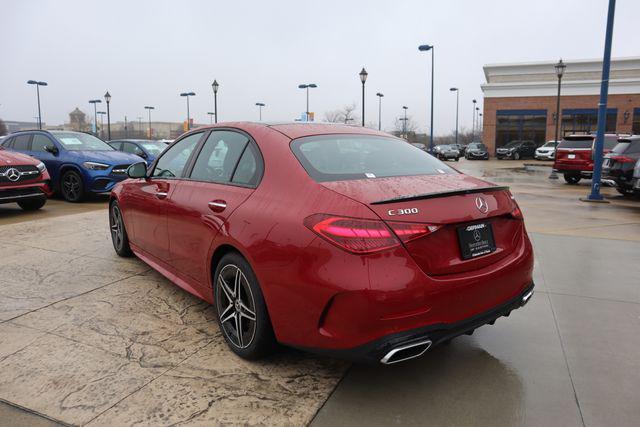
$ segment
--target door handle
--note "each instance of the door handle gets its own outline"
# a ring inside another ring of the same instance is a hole
[[[211,210],[215,212],[221,212],[225,210],[227,206],[227,205],[226,201],[222,200],[216,200],[208,202],[208,205]]]
[[[168,193],[166,192],[156,192],[155,195],[158,199],[165,199],[167,197]]]

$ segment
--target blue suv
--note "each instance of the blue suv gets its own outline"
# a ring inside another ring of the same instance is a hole
[[[114,149],[127,153],[135,154],[140,157],[150,166],[155,160],[168,146],[168,145],[163,142],[159,141],[139,139],[124,139],[120,140],[113,140],[108,142]]]
[[[136,155],[124,153],[116,150],[99,138],[85,133],[69,131],[35,131],[22,131],[11,134],[2,141],[2,146],[7,149],[23,153],[36,158],[44,163],[51,176],[53,190],[60,193],[67,201],[78,202],[91,193],[108,193],[116,183],[127,178],[127,168],[132,164],[140,162],[140,158]]]

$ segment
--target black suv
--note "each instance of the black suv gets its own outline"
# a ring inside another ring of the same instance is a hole
[[[534,141],[529,140],[525,140],[521,141],[518,140],[510,142],[503,147],[497,148],[496,155],[498,159],[505,159],[505,158],[517,160],[527,157],[532,158],[534,157],[537,146]]]
[[[489,156],[487,148],[483,143],[477,142],[471,142],[467,147],[465,151],[464,156],[467,160],[476,159],[481,159],[488,160]]]
[[[606,154],[603,161],[603,178],[614,181],[619,192],[624,195],[633,195],[633,174],[635,165],[640,158],[640,136],[618,138],[618,144],[614,147],[612,151]]]

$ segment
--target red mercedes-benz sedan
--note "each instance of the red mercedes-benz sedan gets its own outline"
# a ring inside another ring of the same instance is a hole
[[[276,343],[357,360],[389,364],[419,356],[432,346],[494,321],[527,303],[533,292],[533,255],[521,212],[508,189],[462,174],[403,140],[365,128],[327,124],[279,124],[229,123],[192,130],[173,143],[148,169],[143,162],[129,167],[129,177],[112,191],[109,213],[112,239],[116,252],[124,257],[133,253],[179,286],[216,306],[220,328],[229,347],[242,358],[259,358],[274,349]]]
[[[39,209],[45,205],[48,197],[52,194],[50,183],[50,177],[44,163],[32,157],[23,154],[7,151],[0,145],[0,204],[12,203],[16,203],[24,210],[35,210]]]

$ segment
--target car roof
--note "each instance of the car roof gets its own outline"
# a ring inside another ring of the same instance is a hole
[[[312,122],[283,122],[271,123],[267,122],[263,123],[253,122],[226,122],[213,125],[202,126],[196,130],[203,130],[219,128],[237,128],[249,131],[253,128],[266,127],[275,130],[292,139],[295,139],[308,136],[334,134],[354,134],[375,135],[389,137],[393,137],[393,135],[383,132],[356,125],[347,125],[334,123]]]

